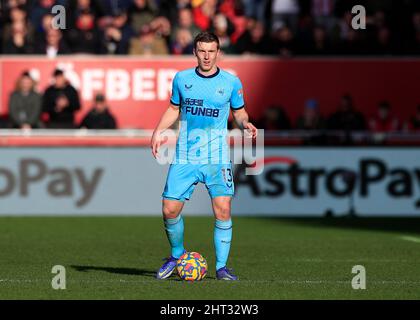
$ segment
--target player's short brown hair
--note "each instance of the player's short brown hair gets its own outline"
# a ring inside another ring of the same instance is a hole
[[[194,42],[194,50],[196,50],[198,41],[199,42],[203,42],[207,43],[216,42],[217,44],[217,49],[221,48],[220,47],[220,43],[218,38],[217,35],[211,32],[201,32],[195,37]]]

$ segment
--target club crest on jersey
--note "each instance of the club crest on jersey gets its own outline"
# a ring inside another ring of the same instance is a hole
[[[224,89],[222,88],[218,88],[216,91],[216,93],[220,95],[224,95]]]

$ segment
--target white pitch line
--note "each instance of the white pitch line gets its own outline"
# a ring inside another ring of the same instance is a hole
[[[400,239],[407,241],[418,243],[420,243],[420,238],[415,237],[411,236],[401,236]]]

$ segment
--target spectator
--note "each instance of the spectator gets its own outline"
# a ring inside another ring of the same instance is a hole
[[[262,23],[253,19],[249,19],[247,29],[239,38],[236,43],[234,47],[236,53],[241,54],[269,54],[273,53],[272,45],[268,36],[264,32],[264,27]]]
[[[345,11],[337,20],[337,21],[331,32],[332,41],[336,44],[339,44],[347,38],[347,33],[351,30],[352,30],[351,22],[353,17],[351,13],[351,11]]]
[[[222,14],[216,14],[212,22],[211,31],[215,33],[218,37],[220,42],[220,50],[224,53],[233,53],[233,48],[230,36],[234,33],[234,27],[232,23]]]
[[[330,116],[328,120],[328,128],[332,130],[339,130],[350,131],[365,130],[366,126],[365,119],[362,113],[358,112],[353,105],[353,101],[350,95],[344,95],[341,99],[340,105],[337,111]]]
[[[33,40],[34,30],[32,25],[28,19],[26,9],[25,11],[25,6],[22,5],[18,6],[12,7],[9,13],[9,17],[8,17],[10,21],[4,21],[4,27],[0,30],[3,30],[3,39],[8,39],[12,37],[12,26],[15,24],[21,24],[25,25],[26,35],[29,40]]]
[[[277,106],[273,105],[265,109],[262,118],[259,119],[257,127],[267,130],[291,130],[291,122],[283,107],[281,106]]]
[[[183,10],[185,9],[189,10],[192,14],[191,9],[191,0],[160,0],[159,7],[159,16],[164,16],[168,18],[170,22],[171,25],[173,26],[177,25],[180,21],[180,15],[183,15]],[[182,27],[186,27],[187,26],[181,24],[178,26]],[[194,33],[191,29],[190,31],[194,34]]]
[[[35,35],[34,36],[37,42],[40,39],[44,39],[47,32],[51,29],[53,29],[54,19],[56,16],[51,13],[50,13],[43,15],[41,20],[41,24],[36,31]],[[66,17],[66,27],[69,20]],[[64,21],[58,21],[60,23]],[[73,25],[70,22],[69,25]],[[63,1],[67,1],[65,0],[60,0]]]
[[[233,31],[228,33],[232,44],[236,43],[239,37],[245,32],[247,25],[248,18],[245,14],[245,8],[244,4],[242,0],[222,0],[218,8],[218,12],[223,15],[227,17],[229,24],[233,25],[229,29]]]
[[[377,30],[387,27],[387,20],[386,13],[382,10],[379,10],[375,11],[372,17],[367,17],[367,24],[373,24],[373,27]]]
[[[158,10],[157,6],[154,1],[150,0],[134,0],[132,5],[128,11],[129,13],[129,22],[132,28],[137,35],[144,29],[142,28],[145,27],[151,23],[155,17],[157,17]]]
[[[66,79],[62,70],[54,70],[54,84],[47,88],[43,97],[43,111],[49,115],[49,119],[48,128],[58,128],[69,129],[74,128],[74,115],[76,111],[80,109],[80,103],[77,91]]]
[[[191,54],[193,51],[193,38],[190,31],[187,29],[177,29],[176,38],[171,47],[171,53],[177,55]]]
[[[209,30],[213,19],[216,14],[217,10],[217,0],[195,0],[197,1],[192,1],[194,21],[197,26],[203,31]]]
[[[320,113],[318,105],[318,101],[314,99],[310,99],[306,101],[305,106],[303,113],[297,120],[296,125],[296,129],[301,130],[320,130],[325,128],[325,122],[323,118]]]
[[[399,121],[396,117],[391,114],[391,108],[390,104],[386,101],[379,103],[378,107],[377,114],[369,120],[369,128],[373,133],[393,132],[399,130],[400,126]]]
[[[71,48],[72,52],[77,53],[95,54],[99,53],[100,43],[100,35],[99,31],[97,27],[97,20],[95,14],[95,12],[88,8],[82,10],[75,16],[74,25],[70,27],[67,31],[67,36],[66,38]]]
[[[304,51],[305,54],[312,55],[326,55],[331,54],[334,52],[330,43],[327,37],[327,33],[324,27],[320,26],[316,26],[313,30],[312,35],[312,39],[309,41],[308,46]]]
[[[166,40],[159,34],[158,34],[156,30],[152,28],[152,25],[144,25],[140,34],[137,38],[131,39],[130,44],[129,55],[165,55],[169,53],[169,52]]]
[[[170,38],[172,29],[169,21],[166,17],[162,16],[158,16],[150,23],[150,27],[154,30],[158,36],[163,38],[166,42],[166,43],[169,48],[170,42]]]
[[[116,11],[110,25],[106,26],[103,33],[101,49],[101,53],[106,54],[128,54],[129,47],[129,43],[132,36],[134,36],[134,32],[131,27],[131,26],[127,24],[127,13],[123,11]]]
[[[409,39],[408,40],[408,46],[407,53],[411,54],[418,55],[420,54],[420,12],[417,12],[412,15],[412,24],[408,34]]]
[[[51,14],[52,11],[52,7],[56,4],[56,0],[34,0],[36,1],[31,11],[30,18],[31,22],[34,27],[36,31],[38,31],[42,29],[42,19],[44,15]]]
[[[171,37],[173,41],[175,40],[178,28],[179,29],[188,29],[190,32],[193,39],[200,33],[200,29],[195,25],[191,9],[187,7],[179,9],[178,18],[174,28],[173,28]]]
[[[54,58],[58,55],[66,54],[70,54],[71,52],[67,44],[63,38],[61,30],[52,28],[46,32],[45,39],[41,42],[40,42],[35,50],[36,54],[43,54],[50,58]]]
[[[273,44],[274,48],[273,49],[274,53],[283,57],[290,57],[295,54],[296,50],[296,44],[295,40],[294,35],[291,30],[287,26],[283,26],[274,32],[273,37]]]
[[[9,18],[11,23],[18,21],[19,21],[30,24],[31,26],[31,24],[28,20],[27,13],[26,9],[24,5],[18,5],[16,6],[11,8],[9,14]]]
[[[420,104],[418,104],[416,108],[416,112],[410,119],[408,123],[408,130],[413,132],[417,132],[420,133]]]
[[[102,4],[102,0],[65,0],[69,2],[68,3],[69,10],[68,11],[70,22],[74,23],[79,15],[83,12],[91,12],[94,17],[96,21],[105,16],[105,10]]]
[[[28,3],[26,3],[26,0],[4,0],[0,2],[0,39],[6,39],[10,37],[11,33],[11,25],[15,22],[19,21],[24,22],[27,26],[28,31],[32,34],[33,28],[29,20],[28,15]]]
[[[22,21],[17,21],[12,24],[11,29],[11,36],[6,42],[3,49],[3,53],[8,54],[33,54],[34,50],[33,45],[28,36],[28,32],[26,24]]]
[[[105,98],[103,94],[97,94],[95,98],[95,104],[88,113],[83,119],[79,127],[89,129],[116,129],[116,122],[114,117],[110,111],[106,103]]]
[[[35,33],[34,38],[35,43],[45,43],[45,40],[47,36],[47,32],[52,29],[54,29],[52,27],[54,16],[51,14],[47,14],[42,17],[41,26],[37,32]]]
[[[389,28],[386,27],[382,27],[377,30],[375,39],[372,42],[372,46],[369,51],[370,54],[383,55],[391,55],[393,52],[393,48],[391,42],[390,32]]]
[[[41,128],[41,123],[40,118],[42,109],[41,100],[41,95],[35,91],[35,83],[28,72],[24,72],[17,81],[16,87],[10,97],[9,104],[9,117],[13,128],[29,129],[34,128]]]

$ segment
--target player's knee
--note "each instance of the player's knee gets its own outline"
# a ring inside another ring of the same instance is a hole
[[[178,207],[176,206],[168,205],[164,205],[163,208],[163,214],[165,219],[173,219],[177,217],[179,215],[180,211]]]
[[[230,205],[228,204],[222,204],[224,205],[219,205],[215,207],[215,213],[216,219],[225,221],[230,219]]]

